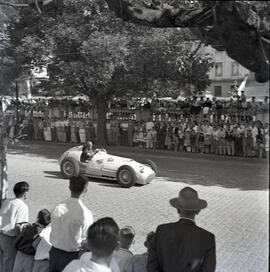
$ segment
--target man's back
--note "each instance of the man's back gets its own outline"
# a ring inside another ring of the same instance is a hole
[[[198,271],[203,272],[205,271],[210,272],[215,271],[216,260],[215,249],[215,238],[213,234],[196,226],[192,220],[186,219],[180,219],[179,222],[160,225],[157,230],[155,239],[150,248],[148,262],[148,272],[185,272],[189,271],[196,272]]]
[[[6,199],[3,203],[0,213],[0,232],[10,236],[15,236],[16,234],[14,229],[16,224],[26,222],[28,222],[29,216],[29,211],[28,206],[20,199],[17,198],[13,199]]]
[[[57,205],[55,209],[52,214],[52,220],[51,224],[52,228],[50,239],[53,246],[59,249],[72,252],[77,251],[80,249],[82,241],[86,238],[87,229],[93,222],[93,218],[92,214],[85,206],[80,199],[70,198]]]

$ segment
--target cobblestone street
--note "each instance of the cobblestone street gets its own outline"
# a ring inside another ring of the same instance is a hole
[[[268,223],[269,209],[269,199],[268,166],[265,160],[230,158],[193,154],[175,154],[171,152],[156,152],[115,147],[110,149],[111,153],[134,158],[148,157],[156,162],[160,168],[159,176],[150,184],[146,186],[136,186],[129,189],[120,188],[116,183],[97,180],[89,182],[88,191],[83,200],[93,213],[95,219],[106,216],[114,217],[120,227],[126,225],[132,225],[136,231],[136,242],[131,249],[135,253],[140,253],[144,251],[143,243],[147,233],[156,229],[157,225],[162,223],[176,221],[178,217],[177,211],[169,205],[169,199],[178,195],[180,189],[189,184],[198,191],[200,198],[208,200],[208,208],[202,211],[197,218],[197,225],[207,229],[216,235],[217,257],[217,272],[268,272],[269,240],[269,227]],[[62,179],[56,159],[69,146],[58,144],[36,144],[32,145],[26,144],[9,149],[8,161],[10,190],[16,181],[25,180],[30,183],[31,189],[27,202],[30,207],[31,220],[34,220],[38,210],[45,208],[52,209],[56,203],[69,196],[67,180]]]

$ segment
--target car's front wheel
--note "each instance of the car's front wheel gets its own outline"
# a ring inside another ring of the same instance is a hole
[[[144,161],[140,161],[140,163],[145,165],[149,167],[157,174],[158,169],[156,164],[151,160],[142,160]]]
[[[119,185],[125,188],[128,188],[134,185],[136,180],[136,176],[135,172],[130,166],[126,165],[124,165],[119,168],[117,172],[117,181]]]
[[[61,164],[61,171],[63,175],[65,178],[69,178],[73,176],[78,176],[79,174],[79,167],[77,163],[74,160],[70,159],[64,159]]]

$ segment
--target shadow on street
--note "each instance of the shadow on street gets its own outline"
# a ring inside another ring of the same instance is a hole
[[[154,181],[161,180],[167,182],[182,182],[191,185],[216,186],[228,188],[233,188],[241,190],[269,190],[269,168],[267,159],[246,158],[222,156],[218,156],[209,154],[185,153],[156,150],[149,150],[115,146],[106,148],[109,153],[120,156],[127,157],[140,161],[143,158],[152,159],[157,165],[159,170],[158,175]],[[75,144],[68,144],[46,143],[42,142],[36,143],[26,141],[15,145],[9,146],[8,151],[8,155],[21,155],[41,160],[58,160],[62,153]],[[108,181],[100,179],[95,179],[91,178],[89,181],[98,183],[102,186],[118,188],[121,187],[114,181]],[[44,171],[45,177],[56,179],[64,179],[60,171]]]

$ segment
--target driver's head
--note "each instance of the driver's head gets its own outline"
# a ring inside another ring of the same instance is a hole
[[[86,144],[87,149],[92,150],[92,147],[93,145],[91,141],[87,141]]]
[[[92,142],[91,141],[87,141],[83,146],[83,151],[86,150],[92,150]]]

